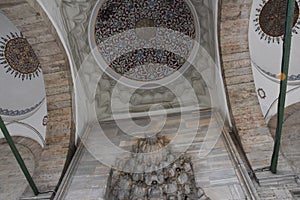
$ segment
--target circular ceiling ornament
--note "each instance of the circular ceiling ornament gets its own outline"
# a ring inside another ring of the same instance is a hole
[[[89,33],[89,40],[92,51],[96,60],[102,69],[110,76],[131,86],[139,86],[148,83],[146,87],[150,87],[174,80],[178,75],[187,69],[191,60],[195,57],[198,47],[196,43],[199,39],[200,29],[198,19],[194,8],[190,2],[186,0],[174,0],[170,1],[162,0],[107,0],[105,1],[99,1],[94,8],[90,23]]]
[[[282,40],[285,30],[285,24],[287,4],[287,0],[262,0],[262,2],[256,10],[256,16],[254,20],[256,28],[255,31],[260,35],[260,39],[265,39],[268,43],[273,42],[277,42],[279,45],[281,38]],[[299,1],[296,0],[295,5],[294,13],[293,30],[293,34],[298,34],[298,30],[300,27],[299,5]]]
[[[10,35],[6,35],[6,37],[1,37],[0,44],[0,64],[2,64],[6,70],[6,73],[12,74],[15,78],[19,78],[23,80],[38,77],[41,72],[41,68],[38,59],[31,46],[28,42],[26,38],[20,33],[14,33],[10,32]]]

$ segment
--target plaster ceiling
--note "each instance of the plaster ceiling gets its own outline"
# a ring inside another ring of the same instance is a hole
[[[40,64],[36,55],[27,40],[23,35],[6,16],[0,13],[0,28],[1,26],[0,35],[0,92],[1,96],[0,105],[0,113],[5,119],[10,120],[24,119],[35,112],[42,104],[45,100],[45,90],[44,81]]]
[[[273,81],[278,82],[280,81],[281,75],[280,77],[281,68],[283,36],[285,27],[285,13],[287,0],[259,0],[253,2],[250,18],[249,41],[249,46],[252,64],[266,77]],[[288,79],[288,84],[296,85],[300,84],[300,67],[299,69],[300,60],[299,53],[300,37],[299,33],[300,25],[299,1],[297,0],[294,11],[295,15],[293,25],[292,41],[290,63]]]

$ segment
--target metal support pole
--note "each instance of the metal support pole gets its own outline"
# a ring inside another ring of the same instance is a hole
[[[35,195],[38,195],[39,193],[39,192],[28,170],[21,156],[14,143],[14,142],[11,137],[0,115],[0,127],[12,151],[20,167],[28,182],[31,188]]]
[[[278,158],[279,154],[280,145],[282,130],[283,121],[285,104],[287,85],[287,81],[289,65],[290,57],[291,43],[292,31],[294,19],[295,0],[287,0],[286,22],[285,23],[285,31],[283,43],[283,51],[281,67],[281,73],[279,76],[281,81],[280,82],[280,89],[278,105],[277,120],[277,126],[276,131],[274,148],[271,163],[271,167],[270,169],[272,173],[276,173],[277,171]]]

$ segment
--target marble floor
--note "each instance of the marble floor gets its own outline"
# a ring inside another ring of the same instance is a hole
[[[146,131],[149,135],[152,131],[158,131],[163,135],[170,139],[170,145],[174,151],[185,152],[192,160],[197,186],[202,188],[205,192],[207,196],[214,200],[234,200],[251,199],[249,196],[249,188],[246,187],[247,180],[243,177],[241,167],[236,162],[236,158],[232,154],[232,150],[228,142],[228,137],[221,131],[223,126],[222,122],[216,113],[210,110],[203,111],[191,111],[180,114],[168,114],[162,128],[154,123],[153,126],[147,128]],[[111,167],[119,156],[126,156],[126,152],[130,152],[132,144],[136,141],[136,137],[143,136],[137,131],[130,132],[130,126],[134,128],[137,124],[141,127],[145,127],[150,124],[157,119],[162,119],[157,116],[152,118],[152,122],[149,117],[141,117],[133,119],[134,123],[129,119],[124,119],[116,121],[110,121],[93,124],[83,139],[83,143],[79,148],[73,162],[74,167],[70,170],[63,183],[63,186],[56,198],[69,200],[73,199],[84,200],[90,200],[103,199],[106,191],[106,185]],[[127,127],[126,131],[123,127]]]

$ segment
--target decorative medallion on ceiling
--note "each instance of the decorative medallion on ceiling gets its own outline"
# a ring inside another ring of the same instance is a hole
[[[38,142],[42,145],[45,145],[46,127],[41,124],[43,117],[47,115],[46,94],[42,69],[38,58],[29,42],[16,26],[4,15],[0,12],[0,91],[1,95],[0,100],[0,115],[7,124],[7,127],[13,136],[19,136],[28,137]],[[0,138],[4,137],[0,132]]]
[[[282,46],[277,44],[282,44],[285,30],[285,25],[287,0],[259,0],[253,2],[250,15],[249,32],[249,49],[251,57],[251,61],[252,67],[265,77],[274,82],[280,83],[280,79],[282,56]],[[298,66],[300,62],[300,58],[298,55],[298,51],[300,39],[299,28],[300,30],[300,0],[295,0],[295,4],[293,24],[292,35],[292,42],[290,60],[289,74],[287,75],[288,85],[300,85],[300,71]]]
[[[282,40],[285,30],[285,24],[286,12],[287,0],[262,0],[262,3],[259,4],[259,8],[256,8],[256,12],[254,21],[256,29],[254,30],[260,35],[260,39],[266,40],[268,43],[272,43],[277,42],[279,45],[281,38]],[[298,0],[297,0],[295,4],[294,14],[293,29],[293,34],[298,34],[298,29],[300,29],[300,25],[299,6],[300,4]]]
[[[19,78],[23,80],[27,79],[31,80],[33,78],[38,77],[41,72],[40,64],[35,53],[25,37],[20,33],[14,32],[16,33],[10,32],[10,35],[6,35],[6,37],[1,37],[0,42],[0,64],[6,69],[6,73],[10,73],[12,75],[16,78]]]
[[[163,79],[173,74],[177,71],[183,70],[188,67],[188,61],[195,50],[195,46],[194,41],[199,38],[199,25],[196,13],[191,3],[185,0],[107,0],[105,1],[98,1],[94,9],[90,24],[90,43],[94,55],[97,61],[102,68],[105,62],[104,71],[114,78],[118,79],[122,78],[132,82],[152,83]]]

